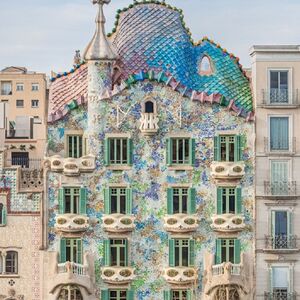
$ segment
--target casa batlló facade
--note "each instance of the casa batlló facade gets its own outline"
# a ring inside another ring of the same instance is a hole
[[[37,223],[38,229],[32,233],[32,240],[40,238],[32,252],[42,264],[42,268],[34,264],[35,299],[60,300],[127,300],[254,299],[253,273],[254,251],[254,117],[250,83],[236,57],[208,38],[194,44],[188,29],[184,26],[182,11],[159,1],[136,2],[127,8],[118,11],[116,25],[111,34],[106,35],[103,8],[111,0],[93,0],[98,8],[95,34],[85,51],[83,59],[70,71],[51,79],[48,122],[48,143],[43,168],[45,181],[43,193],[30,195],[28,202],[41,217],[33,215],[29,221]],[[4,227],[11,221],[9,203],[4,201],[2,208],[8,206],[0,221]],[[13,291],[2,299],[19,299]],[[14,188],[13,183],[7,182],[1,191]],[[34,207],[35,199],[40,206]]]

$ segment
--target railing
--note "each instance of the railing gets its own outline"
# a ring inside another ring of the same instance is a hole
[[[273,88],[268,90],[264,89],[262,91],[262,104],[264,105],[277,106],[294,105],[298,105],[299,103],[299,93],[298,89],[294,90],[280,89]]]
[[[274,292],[265,292],[264,300],[292,300],[296,299],[296,294],[293,292],[288,292],[285,290],[278,290]]]
[[[26,129],[10,129],[5,131],[6,135],[5,134],[6,139],[33,139],[33,134],[32,130]]]
[[[66,263],[62,263],[58,264],[58,273],[70,273],[78,275],[87,275],[87,272],[86,267],[81,264],[80,264],[73,262],[64,262]]]
[[[241,265],[239,264],[233,264],[229,262],[224,262],[224,263],[212,266],[212,275],[214,276],[221,275],[225,274],[226,270],[230,269],[229,270],[229,273],[232,275],[240,275],[241,273]]]
[[[266,249],[278,250],[291,249],[296,249],[297,247],[297,236],[293,235],[276,235],[274,236],[265,236]]]
[[[265,195],[272,196],[296,196],[297,194],[297,186],[296,181],[282,182],[269,182],[265,181],[264,184]]]
[[[10,159],[6,159],[6,165],[7,167],[12,166],[21,166],[22,168],[29,169],[37,169],[35,170],[41,169],[41,165],[42,159],[31,159],[24,157],[17,157]]]
[[[141,131],[145,133],[150,132],[154,133],[159,129],[158,124],[159,118],[158,120],[157,114],[151,113],[141,113],[140,124],[141,122],[140,129]]]
[[[277,150],[273,145],[272,147],[271,142],[268,137],[264,137],[264,149],[265,153],[276,153],[280,152],[281,153],[283,152],[288,153],[292,152],[295,153],[296,151],[296,137],[291,138],[287,146],[285,145],[278,145],[280,146]]]

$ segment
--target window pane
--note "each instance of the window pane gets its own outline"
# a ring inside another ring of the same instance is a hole
[[[120,247],[120,263],[119,261],[120,266],[125,266],[125,247]]]
[[[234,263],[234,248],[235,247],[231,246],[229,248],[229,261],[232,263]]]
[[[221,143],[221,161],[226,161],[226,143]]]
[[[183,150],[184,152],[183,144],[183,140],[179,139],[181,140],[177,140],[178,146],[178,159],[177,163],[183,163],[184,159],[184,158],[183,154],[184,156]]]
[[[270,146],[271,150],[289,150],[289,121],[288,117],[271,117],[270,122]]]
[[[188,196],[186,195],[182,195],[182,206],[181,213],[187,213],[187,202]]]
[[[122,163],[121,158],[121,141],[122,140],[118,139],[116,141],[116,163]]]
[[[229,161],[234,161],[234,142],[230,142],[229,145]]]
[[[276,211],[275,214],[275,235],[286,235],[288,234],[287,227],[287,211]]]
[[[122,163],[126,164],[127,162],[127,139],[122,139],[123,143],[122,148],[123,148],[122,153],[122,161],[123,159]]]
[[[65,195],[65,213],[71,213],[71,195]]]
[[[179,195],[173,195],[173,210],[174,214],[177,213],[179,213]]]
[[[235,214],[235,195],[229,195],[229,213]]]
[[[114,154],[115,150],[115,139],[110,139],[110,161],[111,163],[115,163],[115,158]]]
[[[278,288],[288,288],[289,286],[289,268],[287,267],[274,267],[272,268],[273,278],[273,287]]]
[[[278,89],[279,87],[279,79],[278,72],[276,71],[271,71],[270,74],[270,86],[271,84],[270,88],[272,89],[275,88],[273,89]]]
[[[286,89],[287,91],[288,87],[288,73],[287,71],[284,71],[280,72],[280,89]]]
[[[120,195],[120,212],[118,213],[125,214],[126,214],[126,196],[124,195]]]
[[[117,213],[118,213],[117,208],[117,195],[111,195],[111,212],[112,214]]]
[[[180,266],[180,251],[178,246],[175,246],[175,266]]]
[[[111,247],[111,265],[113,266],[117,266],[117,249],[115,247]]]
[[[189,163],[189,140],[185,139],[184,141],[185,145],[184,143],[185,150],[184,151],[185,156],[184,159],[184,163],[187,164]]]
[[[189,254],[189,248],[186,246],[182,248],[182,266],[188,266],[189,264],[188,260]]]

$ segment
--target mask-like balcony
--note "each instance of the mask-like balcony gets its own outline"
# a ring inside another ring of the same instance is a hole
[[[135,222],[135,216],[122,214],[108,214],[110,215],[105,215],[102,217],[103,227],[105,231],[115,233],[124,233],[133,231],[135,227],[134,220]]]
[[[246,228],[245,227],[244,217],[240,215],[232,214],[222,214],[218,215],[213,215],[212,218],[212,222],[211,227],[214,231],[221,232],[236,232],[241,231]]]
[[[180,233],[186,233],[196,231],[198,227],[198,219],[197,215],[179,214],[174,214],[172,215],[168,215],[164,217],[164,226],[165,230],[169,232]]]
[[[268,196],[284,198],[291,197],[295,197],[297,194],[297,188],[296,181],[276,182],[271,182],[265,181],[264,184],[265,195]]]
[[[196,269],[191,267],[169,267],[164,270],[163,276],[166,281],[170,284],[177,284],[175,285],[181,284],[183,285],[195,282],[198,278],[198,274]]]
[[[74,233],[79,232],[83,232],[87,230],[89,226],[89,219],[88,217],[84,215],[72,214],[62,214],[56,216],[56,220],[55,227],[58,232]]]
[[[217,183],[221,183],[225,181],[230,181],[230,182],[234,181],[238,182],[245,174],[245,165],[243,161],[234,162],[218,161],[213,161],[211,164],[211,173],[212,177],[216,180]]]
[[[127,284],[131,282],[135,279],[136,276],[134,272],[134,268],[128,267],[110,266],[112,267],[103,267],[101,277],[105,283],[114,284],[121,284],[119,285]]]
[[[297,247],[297,236],[293,235],[288,235],[280,234],[282,235],[267,236],[266,234],[265,239],[265,247],[264,251],[266,252],[277,253],[291,253],[300,251],[299,247]]]
[[[158,123],[159,120],[156,113],[141,113],[140,123],[140,129],[143,134],[147,136],[147,135],[149,136],[153,135],[157,132],[159,128]]]
[[[290,292],[286,291],[283,289],[278,289],[277,291],[271,292],[265,292],[264,295],[264,300],[296,300],[296,293],[294,292]]]
[[[50,170],[54,172],[61,172],[65,175],[68,176],[78,176],[82,173],[94,172],[95,168],[95,157],[91,155],[85,156],[78,158],[65,158],[58,155],[56,155],[51,157],[47,158],[45,164],[49,164]]]

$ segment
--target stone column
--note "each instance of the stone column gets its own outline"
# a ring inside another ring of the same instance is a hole
[[[6,251],[3,251],[1,254],[2,258],[3,266],[2,264],[3,267],[2,274],[6,274],[6,258],[7,254]]]

